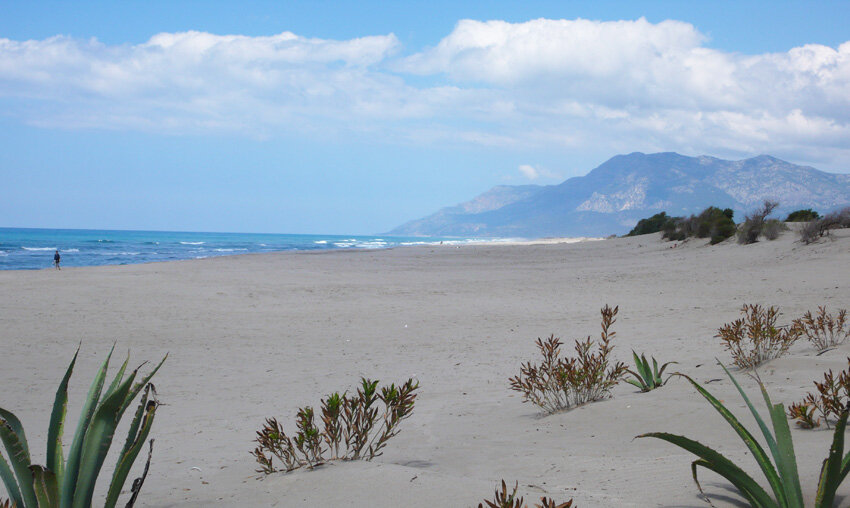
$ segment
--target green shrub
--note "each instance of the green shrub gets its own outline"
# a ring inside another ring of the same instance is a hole
[[[757,242],[759,237],[763,234],[766,219],[778,206],[778,202],[765,200],[762,206],[758,209],[745,217],[744,221],[738,229],[737,234],[737,240],[739,244],[751,244]]]
[[[699,215],[692,215],[686,218],[671,218],[663,227],[663,238],[675,241],[681,241],[689,237],[706,238],[711,238],[711,244],[716,244],[732,236],[737,231],[733,219],[734,211],[728,208],[722,209],[711,206],[702,211]]]
[[[730,482],[753,507],[803,508],[804,504],[791,434],[783,405],[772,403],[763,384],[758,382],[769,413],[772,432],[731,373],[721,365],[744,400],[762,433],[771,455],[767,453],[755,438],[721,402],[691,378],[683,375],[714,408],[722,415],[743,441],[769,483],[772,496],[747,473],[722,454],[696,441],[683,436],[660,432],[644,434],[636,437],[653,437],[667,441],[692,453],[699,458],[691,464],[692,475],[702,495],[708,499],[700,486],[697,476],[697,467],[702,467],[718,474]],[[829,508],[833,506],[836,491],[850,470],[850,453],[844,455],[844,433],[850,409],[844,408],[837,423],[828,456],[823,462],[814,504],[814,508]]]
[[[786,218],[784,222],[808,222],[819,219],[820,215],[815,211],[814,212],[811,208],[807,209],[803,209],[794,211],[789,214]]]
[[[310,406],[299,409],[296,418],[297,433],[290,439],[275,418],[269,418],[254,440],[259,444],[252,452],[261,468],[256,471],[268,474],[280,471],[288,472],[303,467],[310,469],[322,464],[327,460],[370,460],[380,455],[388,440],[398,434],[400,422],[412,415],[418,383],[410,379],[398,388],[393,384],[378,389],[378,382],[363,378],[355,395],[334,393],[321,400],[322,430],[314,424],[314,410]],[[275,456],[284,466],[280,470],[273,462]],[[379,409],[379,400],[383,408]],[[325,454],[331,454],[326,460]]]
[[[782,222],[776,219],[769,219],[764,222],[762,233],[765,238],[770,241],[776,240],[780,235],[781,231],[787,231],[789,228]]]
[[[643,392],[647,392],[662,386],[667,382],[663,378],[663,374],[668,365],[678,363],[676,362],[668,362],[664,364],[659,368],[656,359],[652,356],[652,368],[643,353],[639,358],[633,350],[633,356],[636,371],[630,370],[626,371],[636,379],[628,379],[625,381],[637,387]]]
[[[609,367],[609,356],[613,348],[611,341],[617,332],[610,331],[618,311],[618,306],[612,309],[607,305],[601,310],[602,318],[602,331],[597,353],[590,352],[595,344],[589,335],[585,341],[575,340],[576,357],[566,358],[560,357],[560,340],[553,335],[545,341],[538,338],[536,343],[543,356],[542,364],[534,365],[529,362],[522,365],[520,374],[509,379],[511,389],[523,393],[525,403],[530,401],[550,413],[556,412],[608,397],[612,389],[626,373],[626,366],[618,361]]]
[[[114,507],[131,468],[151,429],[158,406],[155,389],[149,382],[165,360],[165,358],[142,380],[134,384],[138,369],[134,370],[125,380],[124,375],[129,359],[129,355],[101,398],[111,351],[94,379],[85,402],[67,460],[63,456],[62,438],[67,400],[67,388],[79,350],[78,348],[57,390],[48,430],[46,467],[32,464],[24,429],[17,417],[9,411],[0,408],[0,435],[11,463],[11,467],[0,453],[0,476],[13,503],[19,508],[81,508],[91,506],[95,485],[122,415],[141,391],[142,396],[112,476],[104,506],[108,508]]]
[[[652,217],[639,220],[636,226],[625,236],[634,236],[655,233],[664,230],[666,226],[677,219],[668,216],[663,211],[659,213],[652,216]]]
[[[479,503],[478,508],[485,508],[485,503],[487,508],[525,508],[522,497],[517,497],[518,481],[515,485],[512,492],[508,493],[505,481],[501,481],[501,491],[497,489],[495,492],[493,501],[485,500],[484,503]],[[564,503],[558,503],[547,497],[541,497],[540,504],[535,504],[535,508],[571,508],[573,503],[572,499]]]

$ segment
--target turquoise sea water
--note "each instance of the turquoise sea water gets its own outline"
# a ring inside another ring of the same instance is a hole
[[[54,251],[60,250],[62,266],[84,266],[139,263],[200,258],[248,253],[305,250],[376,249],[410,245],[438,244],[442,241],[451,244],[473,243],[498,240],[399,237],[351,235],[309,235],[140,231],[48,229],[0,228],[0,270],[41,269],[52,267]]]

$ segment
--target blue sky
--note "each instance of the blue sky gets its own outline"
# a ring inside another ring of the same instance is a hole
[[[765,153],[834,172],[850,173],[850,2],[438,2],[0,2],[0,226],[315,233],[377,233],[502,184],[550,184],[585,173],[616,153],[665,151],[739,158]]]

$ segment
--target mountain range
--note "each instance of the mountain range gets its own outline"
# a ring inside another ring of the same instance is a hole
[[[387,233],[408,236],[462,236],[495,237],[600,236],[625,233],[640,219],[663,211],[672,216],[685,216],[698,213],[709,206],[734,209],[737,222],[767,199],[779,201],[776,217],[801,208],[812,208],[822,213],[850,205],[850,175],[827,173],[808,166],[800,166],[766,155],[735,161],[706,156],[691,157],[669,152],[651,154],[635,153],[613,157],[584,176],[574,177],[556,185],[497,186],[467,202],[440,210],[429,216],[408,222]]]

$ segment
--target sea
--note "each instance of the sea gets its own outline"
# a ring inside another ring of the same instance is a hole
[[[380,249],[403,246],[444,244],[453,245],[512,241],[505,239],[373,236],[363,235],[318,235],[142,231],[61,229],[0,228],[0,270],[32,270],[52,268],[54,252],[58,250],[61,256],[61,266],[85,266],[130,264],[205,258],[219,256],[266,252]]]

